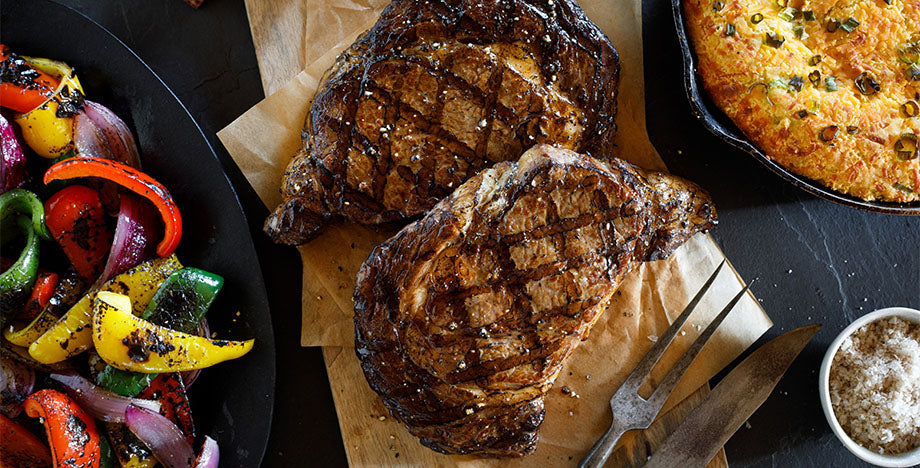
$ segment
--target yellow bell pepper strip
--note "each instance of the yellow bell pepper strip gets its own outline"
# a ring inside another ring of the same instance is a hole
[[[61,104],[55,100],[49,100],[44,104],[28,113],[15,115],[13,119],[20,127],[23,138],[28,146],[37,154],[45,158],[56,158],[74,150],[74,118],[61,111]]]
[[[124,424],[110,423],[105,423],[106,430],[119,464],[123,468],[153,468],[157,465],[157,461],[148,447],[141,442]]]
[[[14,325],[4,328],[3,333],[3,337],[8,341],[16,346],[27,347],[29,346],[57,322],[58,318],[48,311],[44,310],[37,317],[26,325],[17,327],[14,321]]]
[[[3,337],[12,344],[26,348],[53,325],[63,313],[77,303],[87,289],[87,285],[72,269],[67,271],[57,283],[49,300],[44,304],[40,313],[29,323],[24,324],[20,323],[11,325],[3,330]]]
[[[51,464],[50,451],[39,439],[28,430],[0,413],[0,468],[45,468]]]
[[[218,363],[243,356],[251,350],[254,340],[239,341],[213,340],[160,327],[132,315],[130,298],[116,293],[100,292],[94,301],[93,342],[99,356],[111,366],[122,370],[149,373],[184,371],[209,367]]]
[[[48,74],[32,67],[25,58],[19,56],[11,51],[7,45],[0,45],[0,87],[0,100],[3,106],[19,112],[28,112],[40,106],[55,94],[60,83]]]
[[[64,62],[46,58],[26,56],[20,56],[25,60],[34,68],[56,78],[60,83],[58,90],[59,92],[63,86],[68,86],[73,90],[78,90],[81,94],[85,94],[82,86],[73,68]]]
[[[121,163],[100,158],[90,157],[81,157],[62,161],[49,168],[44,175],[44,183],[47,184],[53,181],[84,177],[99,177],[116,183],[148,199],[155,205],[162,217],[164,224],[164,239],[157,245],[157,254],[162,257],[168,257],[178,245],[182,232],[182,223],[181,216],[175,201],[164,186],[148,175]]]
[[[55,468],[99,468],[101,455],[100,451],[99,434],[94,420],[72,400],[65,394],[49,388],[32,393],[25,401],[24,406],[27,416],[34,418],[40,418],[45,426]]]
[[[48,330],[29,346],[29,354],[36,360],[45,364],[59,362],[88,349],[93,345],[92,330],[92,311],[93,299],[99,291],[112,291],[128,295],[136,310],[143,310],[154,295],[159,285],[172,273],[183,267],[174,255],[169,257],[154,259],[143,263],[107,281],[100,287],[93,288]]]

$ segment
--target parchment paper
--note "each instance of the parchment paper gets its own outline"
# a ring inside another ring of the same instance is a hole
[[[423,447],[386,413],[379,400],[365,382],[353,350],[352,295],[356,272],[373,247],[394,233],[350,224],[330,227],[321,237],[299,248],[304,264],[302,346],[322,346],[349,460],[353,465],[382,464],[456,466],[540,465],[573,464],[605,430],[610,418],[607,399],[724,257],[709,235],[696,235],[667,260],[646,264],[629,275],[616,296],[613,305],[572,357],[546,400],[547,411],[537,452],[519,461],[497,461],[439,455]],[[329,68],[338,54],[374,23],[386,2],[378,0],[307,0],[299,11],[306,15],[306,37],[283,38],[286,56],[298,48],[306,68],[279,89],[280,76],[270,62],[271,53],[260,52],[260,68],[273,74],[265,87],[276,91],[217,134],[270,210],[280,201],[279,187],[282,171],[300,145],[300,133],[309,103],[324,72]],[[604,30],[620,54],[621,70],[618,124],[618,156],[645,168],[663,170],[665,165],[650,144],[645,129],[640,0],[584,0],[580,3],[590,18]],[[679,385],[666,406],[667,410],[706,382],[773,325],[751,294],[740,302]],[[733,269],[726,269],[656,370],[654,378],[661,376],[705,325],[741,287],[741,279]],[[566,386],[580,398],[565,396],[558,390]]]

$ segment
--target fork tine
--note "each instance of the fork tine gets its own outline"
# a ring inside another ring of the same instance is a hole
[[[669,328],[650,350],[624,382],[617,391],[614,397],[621,392],[637,392],[639,387],[649,374],[664,352],[673,340],[705,293],[710,287],[725,263],[724,258],[723,260],[691,301],[687,305],[684,310],[675,320]]]
[[[748,284],[731,300],[719,314],[698,337],[677,363],[669,371],[656,389],[648,399],[649,404],[656,408],[660,408],[696,357],[737,303],[750,288],[750,284]]]

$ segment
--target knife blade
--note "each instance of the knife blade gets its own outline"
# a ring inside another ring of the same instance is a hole
[[[805,346],[822,326],[814,324],[790,331],[770,341],[755,351],[730,372],[690,414],[652,455],[645,468],[660,468],[706,466],[727,441],[766,399],[770,395],[780,379]]]

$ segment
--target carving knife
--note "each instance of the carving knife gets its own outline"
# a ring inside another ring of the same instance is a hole
[[[820,324],[813,324],[786,333],[772,340],[755,351],[730,372],[690,414],[653,454],[645,468],[705,467],[727,441],[766,399],[770,395],[780,379],[797,356],[820,328]]]

